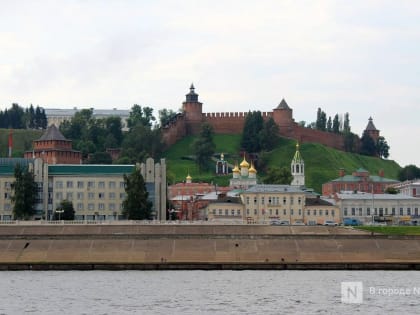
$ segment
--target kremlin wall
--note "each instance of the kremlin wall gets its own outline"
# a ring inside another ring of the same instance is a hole
[[[190,90],[182,107],[183,113],[176,116],[171,123],[163,127],[163,139],[167,145],[172,145],[187,135],[195,135],[199,133],[203,123],[209,123],[213,128],[214,133],[219,134],[241,134],[243,129],[247,112],[233,112],[203,113],[202,108],[202,103],[198,101],[198,96],[193,85],[191,85]],[[303,127],[294,121],[293,115],[293,111],[283,99],[277,107],[271,112],[261,112],[264,121],[271,116],[279,127],[279,135],[285,138],[293,139],[301,143],[308,143],[306,142],[319,143],[340,150],[344,150],[344,137],[341,135]],[[379,131],[375,130],[374,140],[379,136]]]

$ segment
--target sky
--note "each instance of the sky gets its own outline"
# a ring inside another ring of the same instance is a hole
[[[390,146],[390,157],[402,166],[413,164],[420,165],[420,1],[354,0],[316,1],[284,0],[264,1],[197,0],[149,1],[10,1],[2,0],[0,4],[0,109],[9,108],[13,102],[25,107],[32,104],[48,108],[65,108],[130,109],[133,104],[152,107],[156,117],[159,110],[165,108],[176,111],[181,108],[190,84],[194,84],[205,112],[239,112],[252,110],[271,111],[284,98],[292,109],[296,121],[314,122],[319,107],[330,116],[349,112],[352,131],[360,135],[366,126],[370,116]]]

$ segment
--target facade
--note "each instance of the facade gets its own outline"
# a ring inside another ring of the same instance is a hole
[[[55,108],[45,109],[45,113],[47,117],[48,122],[48,126],[55,124],[58,128],[61,123],[67,120],[71,120],[77,111],[81,111],[76,106],[72,109],[59,109]],[[103,109],[92,109],[92,116],[97,119],[106,118],[114,116],[120,117],[122,121],[123,130],[127,130],[127,120],[130,114],[130,110],[123,110],[115,108],[111,110]]]
[[[322,196],[331,196],[342,191],[354,191],[370,193],[379,194],[383,194],[388,186],[398,183],[398,181],[384,177],[384,172],[380,171],[378,176],[370,175],[368,171],[362,168],[360,168],[351,174],[353,175],[346,175],[343,169],[340,168],[339,177],[333,180],[322,185]]]
[[[420,179],[416,179],[412,180],[406,181],[392,185],[392,187],[398,190],[401,194],[409,196],[414,197],[420,198]]]
[[[157,164],[151,158],[140,165],[96,165],[62,164],[49,165],[40,158],[34,159],[0,159],[0,192],[4,198],[0,200],[0,220],[9,220],[13,218],[12,212],[13,206],[11,200],[12,193],[11,184],[15,181],[14,174],[14,166],[18,163],[28,166],[34,173],[38,189],[35,219],[52,219],[55,211],[59,206],[62,200],[68,200],[73,203],[76,219],[81,220],[116,220],[122,218],[122,203],[125,198],[124,174],[130,174],[135,167],[140,167],[150,199],[153,204],[153,216],[159,220],[166,220],[166,167],[164,158]]]
[[[234,223],[244,223],[244,206],[241,202],[240,197],[232,197],[224,195],[216,200],[214,200],[208,204],[206,211],[207,213],[207,219],[210,221],[220,221]]]
[[[215,133],[222,134],[238,134],[242,133],[246,117],[249,112],[227,112],[207,113],[203,112],[203,104],[199,102],[198,95],[195,91],[195,87],[191,84],[190,93],[186,94],[186,98],[182,105],[182,113],[176,115],[173,120],[163,127],[163,139],[169,146],[188,135],[195,135],[199,133],[203,123],[207,123],[211,125]],[[344,151],[344,137],[341,135],[303,127],[294,121],[292,107],[291,109],[283,98],[278,106],[274,108],[271,112],[262,112],[263,119],[266,120],[271,117],[279,127],[279,132],[280,136],[295,140],[301,143],[309,142],[318,143]],[[375,129],[372,121],[370,117],[370,121],[368,133],[376,140],[379,135],[379,130]]]
[[[43,135],[37,140],[33,141],[33,151],[27,151],[23,154],[25,158],[41,158],[45,163],[52,164],[82,164],[82,155],[80,151],[76,151],[72,149],[72,141],[66,139],[53,123],[47,129]]]
[[[402,222],[407,222],[412,220],[419,219],[420,199],[418,198],[400,194],[385,194],[355,193],[350,192],[346,193],[340,193],[335,196],[336,203],[339,208],[343,218],[351,218],[356,219],[365,224],[373,222],[386,222],[390,224],[398,224]]]

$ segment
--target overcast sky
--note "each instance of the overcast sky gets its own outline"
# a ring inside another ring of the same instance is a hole
[[[360,134],[367,124],[370,115],[391,147],[391,157],[402,166],[413,164],[420,166],[420,1],[376,1],[370,0],[354,1],[284,1],[280,0],[268,1],[199,1],[0,1],[0,109],[8,108],[14,101],[25,107],[32,103],[47,108],[109,108],[130,109],[133,104],[152,107],[156,116],[161,108],[179,110],[190,85],[194,83],[205,112],[258,110],[271,111],[284,97],[293,110],[295,121],[315,121],[318,106],[331,116],[349,112],[352,131]]]

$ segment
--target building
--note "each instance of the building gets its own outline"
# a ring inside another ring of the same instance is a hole
[[[304,161],[301,156],[299,150],[299,145],[297,142],[296,147],[296,151],[293,159],[291,165],[291,173],[293,177],[293,179],[291,185],[294,186],[305,186],[305,176]]]
[[[345,193],[339,193],[334,196],[337,206],[339,207],[342,218],[351,218],[356,219],[365,224],[373,222],[386,222],[390,224],[398,224],[402,222],[407,222],[415,219],[419,219],[420,199],[402,194],[375,194],[360,192],[347,192]]]
[[[257,184],[257,171],[253,165],[253,163],[250,164],[246,161],[245,154],[243,160],[240,164],[240,169],[237,164],[232,171],[232,177],[230,180],[229,186],[234,189],[247,189],[252,186]]]
[[[67,120],[71,120],[75,114],[77,112],[81,110],[76,107],[72,109],[68,109],[48,108],[45,109],[45,113],[47,117],[48,122],[48,126],[55,124],[58,128],[61,123]],[[91,108],[92,112],[92,117],[98,119],[106,118],[114,116],[120,117],[122,121],[123,130],[127,130],[127,120],[130,114],[130,110],[126,110],[120,109],[115,108],[111,110],[105,109],[95,109]]]
[[[207,212],[207,219],[210,221],[215,221],[233,223],[244,223],[244,206],[238,196],[227,196],[226,194],[222,194],[216,199],[209,202],[206,212]]]
[[[77,220],[116,220],[122,218],[122,203],[126,196],[123,176],[131,173],[135,167],[139,167],[145,180],[146,188],[149,194],[149,198],[153,205],[152,212],[155,219],[166,220],[166,166],[164,158],[158,164],[151,159],[139,165],[106,165],[50,164],[46,163],[40,158],[34,159],[0,159],[0,194],[5,197],[0,200],[0,220],[9,220],[13,217],[12,213],[13,205],[11,201],[12,192],[11,185],[15,180],[14,175],[14,168],[17,163],[28,167],[34,174],[38,189],[35,219],[52,219],[62,200],[68,200],[72,202]]]
[[[225,154],[221,153],[220,157],[221,158],[216,161],[216,170],[215,170],[217,175],[224,175],[228,174],[229,170],[227,161],[225,160],[224,159],[224,155]]]
[[[383,194],[388,186],[398,183],[398,181],[393,179],[385,178],[382,169],[379,173],[378,176],[370,175],[368,171],[362,168],[360,168],[351,174],[353,175],[346,175],[344,170],[340,169],[339,173],[339,177],[333,180],[322,185],[322,196],[331,196],[342,191],[354,191],[371,193],[378,194]]]
[[[207,113],[203,112],[203,104],[199,100],[194,85],[190,85],[190,90],[182,104],[182,112],[177,115],[165,126],[163,126],[163,139],[169,146],[188,135],[195,135],[199,134],[202,124],[207,123],[213,127],[213,131],[218,134],[239,134],[243,132],[243,129],[248,112],[227,112]],[[280,103],[270,112],[261,112],[263,119],[267,121],[271,116],[279,128],[279,135],[290,139],[294,139],[300,143],[310,142],[319,143],[344,151],[344,136],[337,134],[303,127],[294,121],[293,115],[293,111],[283,98]],[[368,125],[368,132],[375,140],[379,136],[379,132],[372,123]],[[354,144],[358,147],[360,143]]]
[[[398,190],[401,194],[414,197],[420,198],[420,179],[413,179],[415,180],[410,180],[395,184],[390,187],[392,187]]]
[[[41,158],[45,163],[50,164],[82,164],[82,156],[81,152],[72,149],[72,141],[66,139],[54,124],[51,124],[47,129],[43,135],[37,140],[33,141],[33,151],[26,151],[23,156],[28,159],[33,158]]]

